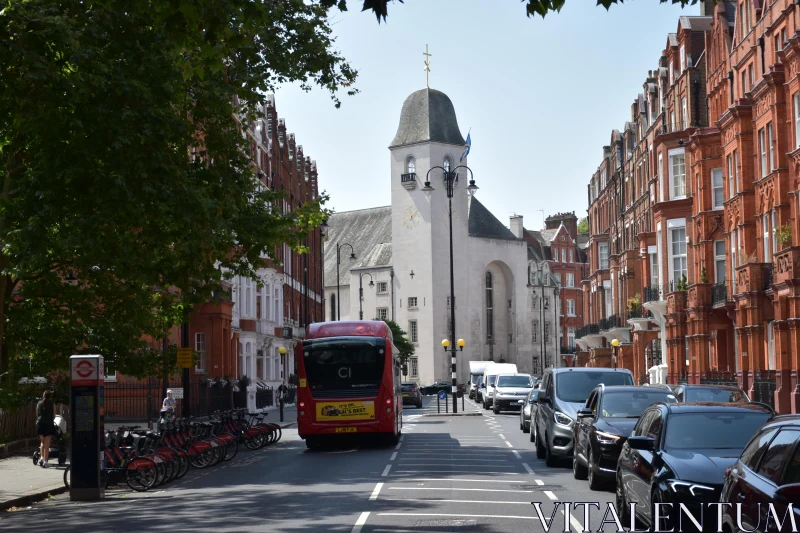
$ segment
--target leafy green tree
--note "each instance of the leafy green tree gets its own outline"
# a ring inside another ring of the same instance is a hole
[[[407,333],[395,322],[391,320],[383,320],[389,327],[392,333],[394,343],[399,352],[398,356],[401,360],[403,364],[407,363],[409,358],[413,356],[415,352],[415,346],[408,338]]]
[[[578,234],[583,235],[588,235],[589,233],[589,226],[588,217],[583,217],[585,218],[580,219],[578,223],[577,228]]]
[[[93,352],[115,357],[118,371],[145,376],[161,361],[143,354],[144,338],[161,339],[164,331],[186,318],[198,303],[224,295],[224,280],[235,274],[249,275],[284,242],[303,253],[303,239],[323,221],[325,195],[283,212],[281,195],[258,185],[247,154],[251,149],[238,126],[254,121],[264,94],[287,82],[298,82],[307,90],[316,85],[329,92],[338,107],[338,90],[353,94],[356,73],[334,49],[327,8],[322,2],[233,0],[0,0],[0,339],[0,375],[46,374],[48,370],[66,367],[68,354]]]

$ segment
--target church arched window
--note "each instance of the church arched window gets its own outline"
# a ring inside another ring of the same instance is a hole
[[[336,295],[333,293],[331,293],[330,300],[330,313],[329,317],[331,321],[333,321],[337,320],[336,311]]]
[[[445,156],[443,163],[443,168],[448,172],[450,171],[452,166],[451,162],[451,158],[449,156]]]
[[[406,173],[409,174],[414,174],[416,173],[415,164],[415,158],[412,156],[408,156],[406,160]]]
[[[493,308],[493,278],[491,272],[487,271],[485,279],[486,309],[486,339],[487,343],[492,343],[493,339],[493,323],[494,319]]]

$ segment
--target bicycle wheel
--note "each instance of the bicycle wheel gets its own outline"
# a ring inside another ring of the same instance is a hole
[[[71,479],[70,474],[71,465],[68,465],[64,472],[64,476],[63,477],[64,483],[68,491],[70,490],[70,483]]]
[[[138,492],[144,492],[154,487],[158,478],[157,467],[156,463],[151,459],[144,457],[140,457],[130,462],[126,469],[126,482],[131,489]]]
[[[233,459],[237,455],[239,446],[238,445],[238,440],[232,436],[228,436],[222,440],[226,442],[226,454],[224,460],[229,461]]]

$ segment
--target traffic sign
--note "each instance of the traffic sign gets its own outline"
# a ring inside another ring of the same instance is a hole
[[[184,399],[184,389],[182,388],[173,388],[175,387],[168,389],[171,390],[173,395],[173,399]]]
[[[447,398],[447,394],[446,391],[440,391],[439,394],[439,399],[444,400]]]
[[[177,366],[180,368],[191,368],[194,364],[194,350],[191,348],[177,348]]]

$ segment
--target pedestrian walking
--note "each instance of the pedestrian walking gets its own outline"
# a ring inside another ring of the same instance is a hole
[[[49,468],[49,460],[50,444],[51,438],[55,432],[54,427],[54,404],[52,400],[52,392],[48,390],[44,392],[42,400],[37,403],[37,432],[40,437],[40,455],[39,466],[45,468]]]
[[[280,413],[280,421],[283,422],[284,420],[284,409],[288,393],[288,388],[285,379],[283,379],[281,384],[278,388],[278,397]]]

